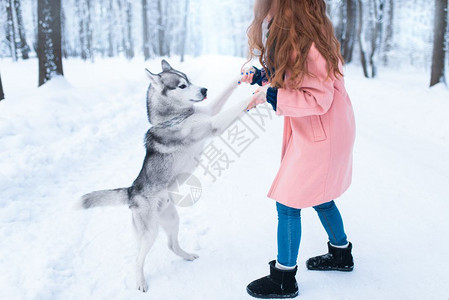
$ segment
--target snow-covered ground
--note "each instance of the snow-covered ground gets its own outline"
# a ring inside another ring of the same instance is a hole
[[[103,208],[75,212],[71,205],[84,193],[99,189],[129,186],[139,171],[144,155],[143,136],[149,126],[146,119],[145,94],[148,83],[143,70],[147,67],[154,71],[160,70],[159,61],[143,62],[139,60],[129,62],[119,59],[98,60],[93,64],[72,59],[64,62],[65,79],[56,79],[37,89],[37,61],[17,62],[1,61],[2,78],[7,100],[0,103],[0,299],[250,299],[245,290],[246,284],[268,272],[268,262],[276,256],[276,212],[274,203],[266,195],[279,165],[283,118],[275,116],[261,128],[253,127],[258,136],[215,182],[203,181],[202,199],[193,206],[179,209],[181,218],[180,243],[186,250],[200,254],[199,260],[188,263],[167,250],[165,235],[161,232],[146,261],[145,273],[150,291],[144,295],[135,289],[134,266],[136,251],[129,210],[125,207]],[[344,218],[347,233],[354,246],[355,270],[349,273],[307,271],[304,265],[306,258],[326,252],[326,236],[314,211],[310,209],[303,210],[303,234],[300,252],[298,278],[301,299],[449,299],[449,219],[449,92],[445,87],[427,88],[428,75],[416,70],[382,70],[380,79],[372,80],[362,79],[360,68],[349,66],[346,71],[346,84],[354,105],[357,124],[353,185],[337,202]],[[188,73],[194,83],[209,87],[209,99],[217,94],[227,79],[236,77],[244,60],[230,57],[201,57],[182,64],[172,60],[172,65]],[[239,87],[231,101],[250,95],[252,87]]]

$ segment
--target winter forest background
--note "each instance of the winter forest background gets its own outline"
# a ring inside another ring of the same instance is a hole
[[[246,42],[246,31],[252,16],[253,0],[238,1],[234,0],[144,0],[140,1],[120,0],[63,0],[1,0],[0,9],[0,56],[15,61],[34,57],[40,53],[41,63],[47,67],[41,67],[40,85],[55,73],[63,73],[63,68],[58,61],[77,57],[93,62],[99,58],[121,56],[140,59],[177,56],[183,61],[185,55],[194,56],[209,54],[229,55],[242,57],[247,55]],[[441,0],[328,0],[328,11],[334,23],[337,35],[342,45],[342,52],[346,62],[361,65],[364,77],[376,77],[379,69],[386,67],[397,68],[404,65],[410,65],[426,72],[432,69],[432,84],[444,81],[444,66],[448,64],[447,37],[447,0]]]
[[[232,80],[236,80],[246,59],[246,29],[252,18],[252,0],[0,0],[0,171],[0,299],[134,299],[251,300],[244,287],[251,281],[268,273],[268,261],[275,259],[277,218],[275,203],[266,196],[279,168],[284,118],[263,106],[245,112],[235,123],[245,142],[252,143],[241,152],[227,139],[229,131],[209,142],[221,152],[204,164],[216,178],[212,181],[199,165],[194,174],[202,182],[201,199],[190,207],[177,206],[180,217],[179,243],[186,251],[196,253],[201,257],[192,262],[182,260],[169,251],[162,229],[147,258],[144,271],[149,285],[148,294],[140,293],[135,286],[135,260],[137,248],[128,207],[108,207],[82,211],[71,209],[83,194],[96,190],[130,186],[141,168],[145,152],[143,138],[149,127],[146,108],[146,93],[149,83],[144,68],[160,73],[162,56],[174,67],[186,73],[194,84],[208,88],[208,99],[197,105],[206,105]],[[301,211],[302,233],[297,276],[301,300],[448,299],[449,207],[449,90],[445,82],[449,62],[448,49],[447,0],[328,0],[328,7],[345,60],[345,85],[352,103],[356,120],[356,140],[354,148],[353,181],[350,188],[336,201],[343,216],[346,233],[353,246],[355,270],[347,273],[307,271],[305,261],[310,257],[325,253],[328,238],[314,210],[308,208]],[[251,96],[256,86],[239,85],[225,107]],[[220,164],[224,155],[231,160],[227,165]]]

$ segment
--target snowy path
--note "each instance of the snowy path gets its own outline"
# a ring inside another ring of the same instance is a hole
[[[279,163],[282,118],[269,121],[264,132],[216,183],[205,185],[201,200],[192,207],[180,208],[181,223],[180,242],[184,249],[200,254],[200,258],[193,262],[185,262],[167,250],[165,237],[162,231],[147,259],[144,271],[149,284],[148,295],[135,290],[134,264],[136,249],[129,210],[123,207],[78,211],[71,210],[72,203],[83,193],[98,189],[128,186],[139,172],[144,155],[142,139],[148,127],[144,99],[147,83],[141,62],[128,63],[121,60],[98,61],[95,65],[75,60],[65,63],[66,80],[57,80],[40,89],[29,89],[37,80],[34,61],[17,64],[2,61],[2,77],[8,100],[0,104],[0,271],[0,299],[251,299],[245,293],[245,284],[269,271],[267,262],[276,256],[276,215],[274,203],[265,197]],[[300,253],[298,278],[302,299],[448,299],[449,222],[447,218],[449,191],[449,92],[441,87],[430,91],[426,88],[427,77],[413,73],[386,72],[379,81],[362,80],[358,68],[347,68],[347,86],[353,101],[357,122],[354,179],[351,189],[337,202],[344,217],[347,233],[354,246],[356,269],[350,274],[310,272],[303,265],[307,258],[325,251],[326,236],[313,209],[303,210],[303,235]],[[193,81],[208,87],[211,95],[218,92],[222,83],[212,79],[210,65],[221,72],[217,77],[231,79],[244,61],[227,57],[204,57],[173,65],[189,74]],[[240,88],[235,94],[243,98],[252,89]],[[145,65],[159,71],[159,62],[153,61]]]

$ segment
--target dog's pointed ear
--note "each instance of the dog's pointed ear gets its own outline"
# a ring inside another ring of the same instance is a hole
[[[172,68],[170,64],[164,59],[161,62],[162,69],[165,73],[165,71],[170,71]]]
[[[149,78],[150,79],[152,83],[157,83],[157,79],[161,77],[160,76],[159,74],[155,74],[150,71],[149,69],[145,68],[146,73]]]

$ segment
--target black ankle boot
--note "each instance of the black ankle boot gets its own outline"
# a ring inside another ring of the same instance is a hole
[[[247,290],[248,294],[254,297],[259,298],[295,298],[298,294],[298,286],[295,277],[297,271],[297,267],[291,270],[282,270],[275,267],[276,260],[274,260],[269,263],[270,267],[270,275],[261,278],[252,282],[247,286]]]
[[[352,245],[350,242],[347,248],[341,248],[333,247],[328,241],[328,246],[329,252],[323,255],[314,257],[307,260],[306,265],[309,270],[318,270],[327,271],[331,270],[346,271],[352,271],[354,266],[352,254],[351,253],[352,249]]]

